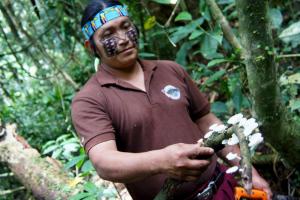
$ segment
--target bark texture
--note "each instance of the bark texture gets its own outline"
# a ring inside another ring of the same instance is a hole
[[[247,72],[249,86],[252,98],[254,114],[253,114],[262,124],[262,131],[266,139],[292,167],[296,167],[300,165],[300,157],[295,155],[300,155],[300,125],[293,121],[291,114],[287,111],[282,103],[278,80],[277,64],[275,62],[275,55],[273,49],[273,42],[270,25],[268,17],[268,0],[236,0],[236,6],[238,11],[240,30],[240,35],[244,52],[245,63]]]
[[[21,142],[16,139],[15,126],[13,125],[8,125],[6,128],[6,134],[1,136],[0,143],[0,161],[7,163],[9,167],[14,174],[22,183],[26,188],[32,191],[34,196],[38,199],[53,200],[63,199],[67,199],[77,192],[81,189],[79,185],[72,186],[72,179],[64,172],[56,161],[50,158],[41,158],[41,155],[34,149],[28,146],[28,144]]]
[[[31,148],[25,139],[17,134],[15,125],[7,125],[5,130],[1,125],[1,118],[0,120],[0,162],[8,163],[8,166],[13,173],[28,190],[31,190],[36,199],[47,200],[66,200],[83,190],[81,182],[76,180],[76,178],[69,176],[66,171],[63,170],[63,167],[60,162],[50,157],[42,158],[36,149]],[[115,200],[133,200],[124,185],[120,183],[114,183],[100,179],[98,175],[92,176],[90,181],[99,187],[110,188],[115,187],[119,195]]]

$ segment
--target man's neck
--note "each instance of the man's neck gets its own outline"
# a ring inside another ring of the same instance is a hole
[[[136,77],[139,73],[138,72],[143,69],[141,69],[141,66],[138,61],[131,67],[124,68],[118,69],[120,68],[113,68],[109,66],[104,64],[103,67],[112,74],[116,77],[126,81],[129,81],[136,78]]]

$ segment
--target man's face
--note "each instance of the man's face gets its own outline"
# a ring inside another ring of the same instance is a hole
[[[103,63],[113,68],[117,68],[119,69],[129,67],[135,64],[137,57],[138,53],[137,46],[137,34],[136,30],[134,26],[128,17],[120,17],[108,22],[98,29],[93,36],[93,39],[95,43],[97,52],[100,56]]]

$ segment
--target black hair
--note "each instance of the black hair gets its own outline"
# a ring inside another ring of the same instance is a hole
[[[81,27],[83,27],[87,22],[92,20],[95,15],[102,10],[103,10],[108,7],[119,5],[123,5],[122,3],[117,0],[91,0],[84,10],[81,22]]]
[[[91,0],[84,10],[81,22],[81,27],[82,27],[88,22],[92,20],[97,13],[106,8],[113,6],[119,5],[123,5],[122,3],[117,0]],[[91,46],[94,52],[94,55],[99,58],[99,56],[96,51],[96,46],[92,36],[89,38],[91,45]]]

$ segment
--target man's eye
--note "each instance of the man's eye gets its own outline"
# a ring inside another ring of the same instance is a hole
[[[129,23],[124,23],[123,28],[127,29],[132,26],[131,25],[130,23]]]

